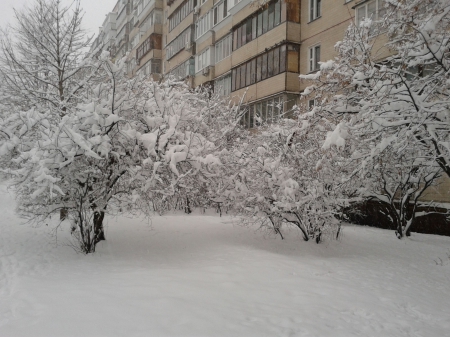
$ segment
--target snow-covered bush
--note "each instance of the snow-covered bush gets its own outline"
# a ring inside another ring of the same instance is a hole
[[[217,188],[217,197],[226,207],[231,208],[241,216],[244,222],[270,228],[283,237],[281,229],[283,224],[296,226],[300,230],[305,241],[313,239],[320,243],[326,236],[337,238],[341,225],[337,217],[340,213],[341,207],[348,204],[348,197],[342,197],[345,189],[338,186],[341,182],[334,180],[333,172],[336,168],[330,164],[338,155],[336,151],[321,150],[321,143],[323,132],[300,119],[282,119],[275,123],[266,125],[251,133],[242,134],[232,150],[222,153],[220,157],[223,165],[230,174],[224,176],[221,186]]]

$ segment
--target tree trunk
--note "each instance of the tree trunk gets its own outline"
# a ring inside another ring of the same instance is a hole
[[[105,212],[101,211],[96,211],[95,210],[93,219],[94,227],[94,238],[93,243],[94,247],[99,241],[106,240],[104,231],[103,222],[105,214]]]

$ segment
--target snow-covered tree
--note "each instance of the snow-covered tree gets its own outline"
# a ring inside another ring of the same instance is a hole
[[[433,167],[423,163],[419,152],[415,152],[403,151],[399,154],[390,147],[372,163],[373,169],[365,174],[366,188],[361,189],[362,194],[368,201],[375,202],[378,208],[387,218],[396,229],[396,234],[399,238],[410,235],[411,226],[415,220],[422,216],[429,214],[429,210],[424,212],[421,208],[420,198],[428,187],[433,184],[442,171],[437,164]]]
[[[449,98],[450,42],[448,35],[450,28],[450,4],[446,1],[400,1],[386,0],[387,15],[382,22],[373,22],[369,19],[364,20],[359,27],[350,25],[342,42],[336,44],[337,58],[321,63],[320,70],[316,74],[301,75],[301,79],[312,82],[303,94],[306,99],[315,99],[316,104],[311,119],[316,120],[323,118],[336,120],[335,129],[327,135],[324,146],[338,145],[351,148],[352,156],[347,159],[355,165],[347,179],[366,179],[371,175],[373,185],[368,184],[367,188],[360,191],[363,196],[377,200],[389,209],[389,215],[396,226],[399,237],[407,233],[415,217],[414,211],[406,210],[412,207],[416,211],[419,199],[425,188],[431,186],[441,170],[450,178],[450,121]],[[380,34],[374,37],[374,24]],[[380,43],[384,38],[387,42],[380,49]]]
[[[10,109],[28,109],[38,104],[54,109],[58,109],[60,114],[64,114],[67,109],[77,103],[80,92],[89,74],[92,70],[87,62],[83,62],[82,58],[90,42],[81,26],[82,15],[79,0],[75,1],[69,6],[63,5],[61,0],[35,0],[31,7],[20,11],[15,10],[15,24],[2,32],[0,42],[0,73],[2,81],[2,92],[9,96]]]
[[[214,153],[233,128],[232,117],[236,110],[208,96],[208,92],[191,90],[185,83],[168,79],[161,83],[140,77],[128,79],[124,70],[124,61],[120,60],[115,64],[108,60],[108,55],[103,54],[96,66],[97,72],[85,85],[81,101],[62,117],[58,124],[54,123],[54,117],[51,112],[35,108],[12,115],[2,121],[0,128],[8,136],[0,150],[0,156],[10,159],[13,164],[6,171],[14,177],[20,211],[35,220],[43,220],[60,209],[66,210],[73,234],[78,241],[81,251],[86,253],[93,252],[97,243],[104,238],[103,221],[107,213],[164,211],[172,209],[181,203],[187,208],[199,205],[208,205],[207,180],[221,175],[218,168],[220,163]]]
[[[337,56],[334,60],[323,62],[319,72],[311,75],[301,75],[302,79],[313,81],[312,85],[306,89],[305,94],[315,98],[322,114],[341,114],[354,135],[367,135],[377,143],[378,149],[385,148],[386,142],[400,151],[406,146],[406,142],[412,140],[420,146],[430,161],[435,161],[450,178],[450,124],[449,101],[450,42],[448,35],[450,28],[450,4],[446,1],[435,0],[431,1],[389,1],[385,3],[388,7],[388,14],[383,22],[376,23],[387,36],[386,46],[392,56],[383,57],[377,43],[384,35],[373,37],[373,23],[370,19],[364,20],[359,28],[354,25],[349,27],[343,41],[336,44]],[[376,151],[366,154],[369,156],[378,155],[381,151]]]

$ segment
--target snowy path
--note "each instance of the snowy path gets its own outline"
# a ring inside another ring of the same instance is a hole
[[[398,241],[392,232],[377,229],[346,226],[342,240],[324,245],[303,242],[296,232],[289,232],[285,241],[263,233],[233,225],[228,218],[205,216],[170,216],[154,218],[151,225],[142,221],[123,218],[110,220],[107,229],[108,241],[100,244],[96,255],[86,256],[77,254],[66,244],[68,237],[65,232],[58,235],[59,246],[51,236],[50,227],[31,228],[27,225],[20,226],[20,221],[13,213],[13,200],[4,187],[0,186],[0,337],[39,336],[258,336],[447,336],[450,330],[450,264],[438,267],[433,259],[445,258],[450,246],[450,238],[415,234],[410,240]]]

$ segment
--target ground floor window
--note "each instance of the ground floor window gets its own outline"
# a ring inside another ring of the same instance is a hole
[[[251,103],[246,106],[246,111],[241,120],[241,124],[246,128],[252,128],[272,123],[281,118],[292,118],[294,114],[294,108],[297,104],[299,96],[298,94],[283,93],[257,102]]]

